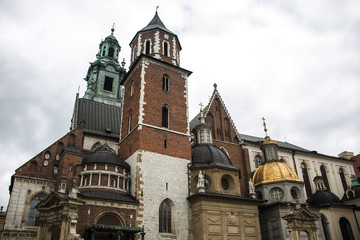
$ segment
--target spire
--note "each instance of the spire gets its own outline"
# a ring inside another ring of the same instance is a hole
[[[161,20],[158,15],[157,8],[156,11],[155,15],[152,20],[151,20],[147,26],[140,30],[141,31],[145,31],[158,28],[171,34],[175,34],[166,28],[164,24]],[[158,6],[157,7],[158,9]]]
[[[111,29],[111,33],[112,37],[115,30],[114,26],[115,24],[114,22],[113,25]]]

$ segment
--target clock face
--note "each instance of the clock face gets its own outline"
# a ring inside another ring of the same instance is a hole
[[[44,166],[48,166],[48,161],[46,159],[44,162]]]
[[[50,153],[46,152],[44,156],[44,157],[47,161],[50,157]]]

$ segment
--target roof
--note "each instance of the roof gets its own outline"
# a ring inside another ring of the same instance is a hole
[[[333,193],[327,190],[320,190],[322,191],[317,191],[313,194],[311,196],[307,201],[308,204],[311,205],[319,206],[331,204],[341,204],[341,202],[339,198]]]
[[[121,193],[106,191],[83,191],[78,195],[91,198],[104,199],[118,201],[125,202],[129,202],[138,203],[138,201],[133,197],[129,194],[125,194]]]
[[[111,105],[97,102],[82,98],[79,100],[77,122],[77,126],[83,121],[85,122],[84,131],[85,133],[89,133],[111,137],[115,138],[119,138],[120,132],[121,107]]]
[[[158,29],[157,28],[167,32],[171,34],[175,34],[171,32],[171,31],[167,29],[161,20],[156,12],[154,17],[153,18],[149,23],[147,26],[140,30],[140,32],[154,29]]]
[[[200,144],[192,148],[192,163],[191,168],[207,168],[218,167],[226,169],[238,171],[239,169],[233,166],[229,157],[220,149],[212,145],[208,144]]]
[[[113,165],[122,167],[129,170],[130,166],[122,160],[119,157],[106,143],[104,145],[97,149],[94,153],[90,153],[89,155],[85,156],[83,160],[83,164],[96,163],[107,164],[111,164]]]
[[[287,163],[280,161],[269,161],[271,162],[266,162],[259,167],[255,172],[252,177],[252,181],[255,187],[256,186],[262,184],[278,182],[285,181],[298,181],[300,182],[296,173]]]

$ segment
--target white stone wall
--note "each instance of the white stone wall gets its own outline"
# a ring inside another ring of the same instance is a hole
[[[98,136],[97,137],[90,135],[85,135],[84,140],[83,148],[89,150],[91,150],[92,146],[96,143],[98,142],[102,145],[104,145],[106,142],[108,146],[115,151],[116,155],[118,152],[118,141],[114,141],[107,138],[102,138]]]
[[[35,178],[27,177],[23,177],[15,176],[14,183],[8,206],[6,219],[4,229],[9,230],[20,230],[26,228],[31,201],[33,197],[40,193],[49,194],[54,183],[55,182]]]
[[[341,168],[344,170],[347,183],[348,186],[351,186],[351,174],[355,174],[354,173],[352,162],[320,155],[316,154],[296,152],[294,157],[295,159],[297,172],[299,177],[299,179],[303,180],[301,165],[303,162],[307,165],[309,177],[310,182],[313,194],[315,191],[315,185],[313,181],[314,177],[321,175],[320,168],[321,165],[324,165],[326,169],[330,187],[332,192],[334,193],[341,199],[344,193],[343,187],[341,181],[339,173],[339,169]],[[248,149],[249,153],[250,167],[252,172],[256,170],[255,165],[255,156],[260,155],[264,161],[264,158],[259,147],[259,146],[247,144],[246,148]],[[279,159],[283,159],[294,169],[295,169],[292,152],[281,149],[278,150]]]
[[[140,209],[137,213],[144,216],[137,219],[142,221],[141,226],[144,225],[147,239],[182,239],[186,240],[190,238],[189,233],[190,206],[187,200],[188,192],[188,185],[187,164],[190,162],[187,160],[150,152],[138,151],[125,161],[131,166],[131,194],[135,194],[137,181],[144,182],[139,185],[143,193],[143,199],[140,199]],[[170,234],[165,234],[159,233],[159,224],[158,213],[160,204],[164,199],[170,199],[175,205],[171,208],[174,233]],[[137,169],[140,169],[139,173],[142,177],[136,180],[137,173]],[[140,156],[142,161],[138,161]],[[165,189],[167,184],[168,190]],[[143,203],[143,212],[142,210]]]

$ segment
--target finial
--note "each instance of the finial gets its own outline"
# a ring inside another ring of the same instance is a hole
[[[266,119],[264,117],[262,118],[263,122],[264,129],[266,136],[267,137],[268,137],[267,133],[266,122],[265,121]]]
[[[199,104],[200,108],[200,118],[203,119],[204,118],[203,111],[203,106],[202,102]]]
[[[113,25],[111,29],[111,35],[113,35],[113,33],[115,30],[114,26],[115,24],[114,22]]]
[[[217,88],[217,84],[215,82],[214,85],[213,84],[215,91]]]
[[[125,64],[125,59],[124,57],[122,62],[121,63],[123,69],[124,67],[126,63]]]
[[[159,6],[156,6],[156,13],[158,13],[158,10]]]

